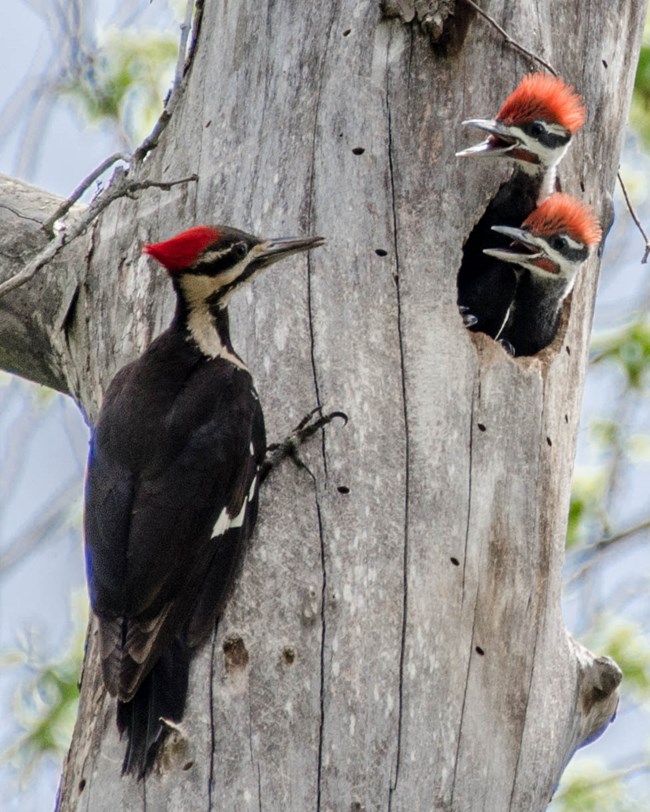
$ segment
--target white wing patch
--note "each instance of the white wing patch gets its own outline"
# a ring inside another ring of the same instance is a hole
[[[215,524],[212,531],[212,538],[217,537],[223,535],[230,526],[231,520],[226,507],[224,507]]]
[[[240,528],[244,522],[247,508],[249,503],[253,498],[255,493],[257,482],[257,472],[253,479],[248,493],[244,499],[239,513],[234,518],[229,514],[228,507],[224,507],[215,524],[212,531],[212,537],[214,541],[224,534],[227,530]]]

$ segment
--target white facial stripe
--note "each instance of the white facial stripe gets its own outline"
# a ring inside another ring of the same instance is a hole
[[[200,267],[201,265],[210,264],[215,262],[230,251],[230,247],[222,250],[218,250],[208,251],[201,255],[196,262],[193,267]]]
[[[572,249],[580,251],[584,250],[584,244],[580,242],[575,240],[568,234],[564,234],[565,239],[566,239],[568,244]]]
[[[563,136],[567,136],[567,129],[562,126],[558,124],[547,122],[542,122],[543,125],[548,133],[554,135]]]

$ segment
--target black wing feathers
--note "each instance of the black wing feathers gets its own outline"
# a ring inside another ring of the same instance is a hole
[[[109,691],[128,703],[164,649],[180,634],[200,598],[201,620],[193,623],[191,638],[197,642],[214,623],[216,608],[233,572],[243,534],[252,528],[249,515],[239,531],[230,532],[226,549],[218,551],[211,539],[212,529],[225,508],[232,520],[248,496],[265,448],[263,418],[248,372],[220,359],[190,367],[185,363],[174,366],[173,357],[190,351],[185,341],[160,353],[160,344],[171,339],[162,336],[139,360],[118,373],[107,394],[94,437],[88,476],[85,525],[91,602],[99,619],[104,677]],[[248,514],[256,512],[256,493],[251,496]],[[141,395],[145,378],[148,394],[143,407]]]

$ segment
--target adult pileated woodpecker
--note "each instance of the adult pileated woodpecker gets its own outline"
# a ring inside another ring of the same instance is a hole
[[[533,355],[548,345],[556,335],[562,303],[571,290],[578,270],[588,257],[591,248],[598,244],[603,234],[591,208],[567,194],[554,193],[529,215],[520,228],[505,226],[493,226],[494,230],[512,242],[510,248],[485,248],[485,253],[506,263],[514,263],[518,270],[516,293],[505,324],[499,337],[505,347],[515,355]]]
[[[497,260],[487,260],[482,249],[507,247],[508,242],[492,230],[492,225],[519,226],[534,209],[555,190],[557,167],[567,150],[574,134],[583,125],[586,113],[579,96],[559,78],[538,73],[525,77],[504,103],[494,120],[475,119],[462,122],[466,126],[476,127],[489,133],[487,140],[456,154],[487,156],[515,161],[515,169],[510,179],[502,185],[467,240],[463,248],[463,258],[458,277],[458,303],[465,325],[474,331],[482,331],[495,338],[503,326],[516,287],[516,276],[512,267]]]
[[[160,243],[145,246],[144,251],[168,269],[177,298],[176,313],[169,327],[137,360],[119,370],[108,388],[92,438],[86,485],[85,522],[87,573],[91,605],[98,619],[102,674],[108,692],[118,700],[117,719],[120,732],[128,731],[128,745],[122,769],[142,777],[151,766],[168,725],[179,722],[184,712],[190,654],[211,632],[256,519],[258,474],[266,449],[263,413],[249,372],[230,344],[227,306],[232,293],[276,260],[322,245],[321,237],[262,239],[226,226],[199,226]]]

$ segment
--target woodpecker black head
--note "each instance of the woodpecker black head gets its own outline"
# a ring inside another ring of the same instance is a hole
[[[586,113],[580,97],[575,93],[573,88],[558,77],[537,73],[526,76],[505,102],[495,119],[486,120],[478,119],[464,121],[462,125],[475,127],[490,133],[489,137],[481,143],[457,153],[458,156],[483,155],[506,158],[514,161],[529,174],[544,172],[557,165],[564,155],[574,134],[584,124]]]
[[[538,206],[519,228],[494,225],[493,230],[513,239],[513,245],[509,248],[485,248],[484,253],[529,270],[535,277],[543,281],[563,283],[567,293],[571,288],[577,271],[588,257],[591,248],[600,241],[602,233],[596,218],[590,207],[573,197],[560,193],[555,193]]]
[[[198,226],[185,231],[166,241],[144,246],[144,252],[154,257],[168,270],[190,305],[200,301],[225,307],[234,291],[271,264],[292,254],[322,245],[324,240],[320,237],[262,239],[234,228],[218,225],[214,226]]]

